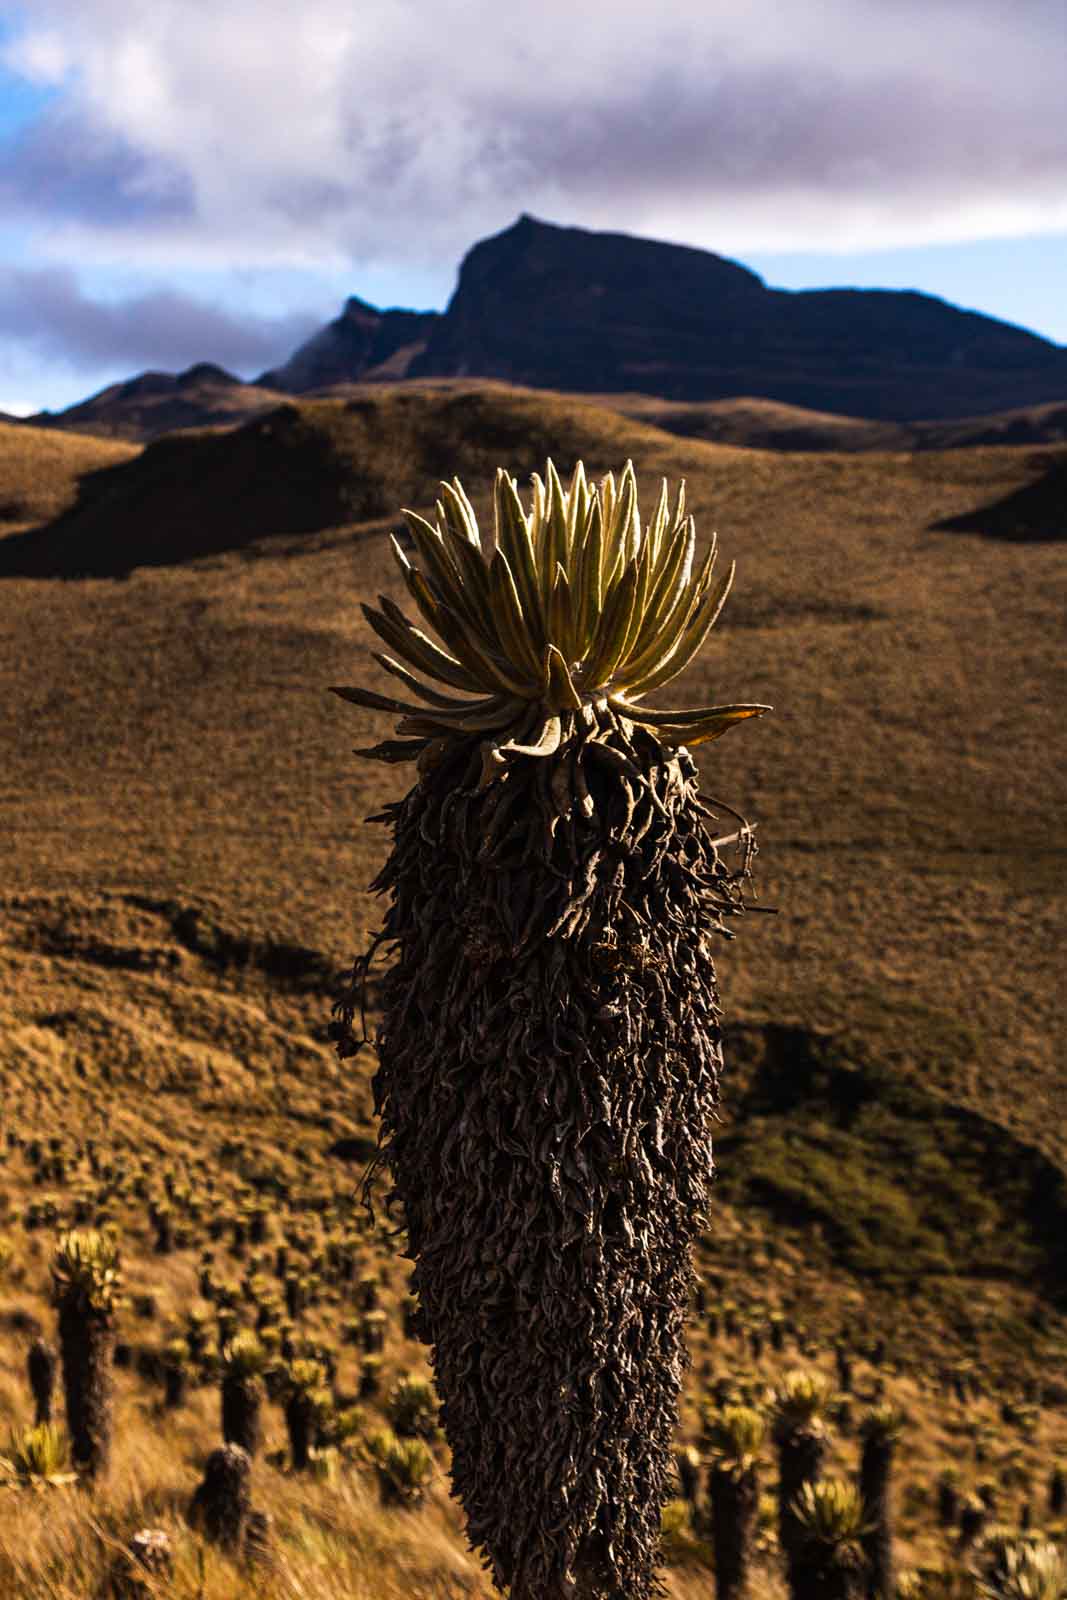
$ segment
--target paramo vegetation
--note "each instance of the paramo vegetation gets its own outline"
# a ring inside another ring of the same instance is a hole
[[[494,497],[450,485],[390,555],[384,528],[339,531],[301,549],[216,552],[201,564],[69,581],[11,575],[17,637],[38,640],[40,680],[71,684],[62,720],[15,678],[7,702],[27,732],[9,776],[27,842],[5,903],[0,1232],[0,1594],[45,1600],[117,1595],[423,1600],[547,1593],[721,1595],[1062,1596],[1067,1443],[1058,1136],[1026,1121],[1047,1087],[1040,964],[1031,963],[1012,1094],[996,984],[981,1001],[993,898],[1020,951],[1046,912],[1041,852],[1016,860],[998,829],[981,834],[989,858],[955,878],[954,857],[985,825],[940,782],[938,837],[919,810],[935,761],[889,647],[923,616],[899,598],[937,569],[973,623],[977,534],[931,534],[919,521],[969,514],[1023,463],[794,460],[675,441],[642,442],[688,495],[643,508],[620,476],[608,518],[598,475],[544,476],[521,528],[502,482],[507,570],[469,536],[494,524]],[[720,541],[742,574],[674,709],[644,706],[661,625],[679,652],[719,613],[706,530],[717,498]],[[760,569],[760,518],[789,505],[792,548]],[[811,677],[803,740],[796,727],[799,666],[832,643],[841,672]],[[1042,600],[1031,591],[1019,682],[1041,674]],[[350,680],[370,643],[380,671],[342,710],[321,689]],[[937,925],[906,1002],[893,964]],[[640,453],[603,423],[598,470]],[[861,670],[871,639],[893,687],[886,700]],[[1040,746],[1024,736],[1015,767],[1041,789]],[[931,654],[907,650],[912,677],[931,706]],[[973,1006],[946,999],[945,974],[972,982]],[[588,1106],[559,1064],[588,1062]],[[608,626],[585,612],[594,564]],[[381,762],[350,758],[345,718]],[[552,943],[567,947],[559,975],[537,964]],[[459,1083],[470,1117],[457,1128],[447,1096]],[[353,944],[382,956],[343,975]],[[559,1186],[537,1191],[540,1149]],[[1053,590],[1057,549],[1038,552]]]

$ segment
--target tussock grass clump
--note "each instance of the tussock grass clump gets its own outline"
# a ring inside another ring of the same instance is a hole
[[[68,1442],[64,1434],[52,1423],[39,1423],[31,1427],[24,1428],[12,1434],[6,1454],[0,1457],[0,1483],[5,1476],[22,1485],[33,1487],[58,1487],[77,1481],[77,1474],[66,1470],[69,1458]]]

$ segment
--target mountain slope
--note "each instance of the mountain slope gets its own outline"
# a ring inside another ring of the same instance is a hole
[[[274,536],[303,534],[390,517],[398,521],[401,505],[423,505],[439,479],[457,473],[478,482],[506,459],[521,477],[542,466],[550,454],[564,470],[580,456],[603,468],[640,452],[647,460],[672,449],[667,435],[570,397],[539,395],[485,385],[434,390],[378,387],[355,399],[288,402],[235,430],[178,433],[152,441],[139,456],[85,478],[77,503],[51,525],[6,542],[0,551],[0,572],[45,575],[114,575],[142,565],[168,564],[242,548]]]
[[[423,349],[432,326],[439,319],[437,313],[394,310],[382,312],[356,297],[350,297],[340,315],[301,346],[285,364],[262,375],[256,382],[261,386],[292,393],[306,392],[353,379],[403,377]]]
[[[31,427],[13,419],[9,424],[0,420],[0,532],[12,526],[40,523],[56,517],[73,505],[86,475],[131,460],[138,452],[134,445]]]
[[[556,227],[523,215],[512,227],[475,245],[463,261],[456,290],[444,316],[431,328],[426,350],[408,368],[411,375],[479,374],[538,387],[617,393],[635,391],[689,401],[751,395],[850,416],[895,420],[952,416],[1062,399],[1067,390],[1067,352],[1031,333],[916,292],[846,289],[793,292],[767,288],[754,272],[711,253],[624,235]]]
[[[233,423],[277,404],[278,394],[243,382],[220,367],[204,361],[176,375],[159,372],[145,372],[136,377],[107,387],[80,403],[56,414],[46,412],[27,420],[35,426],[67,429],[132,440],[145,440],[175,429]]]
[[[339,703],[325,686],[356,681],[390,692],[359,604],[385,592],[410,611],[385,533],[403,499],[433,500],[430,460],[453,451],[481,517],[487,512],[493,453],[524,472],[536,448],[577,443],[599,467],[634,454],[643,510],[654,503],[660,473],[684,478],[703,550],[713,528],[738,577],[720,622],[670,702],[771,701],[774,714],[696,752],[705,796],[720,795],[758,823],[760,914],[745,917],[715,955],[729,1032],[711,1218],[697,1252],[701,1283],[678,1439],[690,1444],[720,1380],[758,1404],[788,1366],[815,1366],[835,1381],[838,1343],[854,1363],[850,1420],[833,1429],[831,1471],[854,1474],[860,1407],[879,1396],[905,1407],[910,1421],[897,1466],[900,1566],[959,1562],[954,1531],[936,1527],[936,1482],[944,1466],[959,1469],[964,1495],[991,1481],[1004,1519],[1026,1498],[1042,1527],[1049,1467],[1067,1453],[1063,1247],[1067,1130],[1062,991],[1064,605],[1067,600],[1067,537],[1028,545],[934,526],[993,507],[1054,473],[1062,449],[796,455],[735,450],[639,428],[558,398],[500,396],[464,410],[446,388],[427,410],[405,423],[387,390],[360,469],[390,508],[381,524],[168,566],[141,565],[124,581],[0,581],[0,838],[11,841],[0,904],[1,1232],[15,1252],[0,1286],[0,1410],[28,1420],[25,1358],[34,1318],[52,1328],[46,1269],[53,1222],[80,1207],[119,1224],[132,1299],[120,1326],[136,1364],[120,1374],[115,1497],[0,1495],[0,1590],[35,1600],[79,1600],[102,1591],[108,1540],[163,1523],[176,1542],[175,1600],[328,1593],[335,1600],[488,1600],[440,1471],[427,1510],[378,1512],[374,1484],[346,1463],[335,1482],[271,1465],[284,1437],[279,1407],[270,1406],[254,1496],[273,1513],[279,1569],[198,1563],[183,1512],[219,1430],[217,1380],[194,1386],[185,1408],[161,1408],[158,1358],[204,1300],[204,1264],[253,1326],[256,1294],[281,1295],[285,1273],[314,1276],[316,1302],[294,1319],[296,1333],[336,1349],[340,1394],[354,1397],[367,1354],[338,1338],[357,1316],[363,1276],[376,1271],[388,1324],[379,1398],[363,1401],[368,1430],[401,1373],[424,1368],[402,1320],[408,1266],[352,1206],[369,1148],[372,1051],[338,1065],[326,1035],[334,979],[379,924],[386,829],[363,821],[403,795],[415,774],[351,756],[388,731],[388,716]],[[705,1566],[668,1572],[670,1600],[699,1600],[714,1582]],[[357,1231],[356,1281],[336,1285],[321,1261]],[[774,1542],[761,1548],[754,1600],[781,1596]],[[168,1199],[177,1240],[171,1253],[156,1251],[155,1206]],[[243,1230],[259,1199],[270,1231],[265,1253]],[[63,1564],[79,1546],[96,1559],[92,1573]],[[339,1139],[357,1145],[352,1168],[330,1154]]]

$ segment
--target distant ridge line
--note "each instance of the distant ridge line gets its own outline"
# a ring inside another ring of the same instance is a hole
[[[790,291],[770,287],[748,267],[708,251],[629,235],[558,226],[523,214],[510,227],[473,245],[460,265],[456,288],[444,312],[376,308],[356,296],[284,362],[247,385],[212,362],[200,362],[178,375],[143,373],[59,413],[26,419],[40,426],[78,427],[144,438],[169,428],[232,421],[280,394],[306,395],[337,386],[425,379],[494,380],[508,385],[578,395],[646,397],[687,405],[754,399],[841,418],[884,423],[945,422],[1067,402],[1067,349],[1022,328],[914,290],[836,288]],[[148,420],[133,414],[141,404],[157,413]]]

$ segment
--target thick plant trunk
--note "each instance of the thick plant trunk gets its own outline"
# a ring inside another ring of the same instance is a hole
[[[717,1600],[747,1600],[749,1589],[749,1573],[759,1502],[759,1485],[757,1469],[753,1466],[744,1471],[735,1472],[722,1468],[713,1468],[710,1483]]]
[[[57,1362],[55,1350],[42,1338],[37,1338],[30,1348],[27,1360],[27,1370],[35,1406],[35,1422],[38,1426],[52,1422]]]
[[[206,1539],[230,1551],[239,1552],[244,1544],[251,1507],[251,1460],[246,1451],[236,1444],[227,1444],[213,1451],[206,1461],[204,1478],[195,1493],[190,1509],[190,1519],[193,1525],[201,1529]]]
[[[864,1581],[862,1569],[857,1563],[835,1559],[835,1551],[826,1549],[816,1544],[810,1544],[799,1553],[792,1564],[789,1577],[790,1600],[860,1600],[864,1592]]]
[[[285,1417],[290,1446],[291,1464],[294,1470],[305,1471],[310,1463],[310,1453],[314,1440],[315,1418],[315,1408],[309,1396],[298,1391],[289,1396],[285,1409]]]
[[[779,1474],[778,1497],[778,1523],[779,1543],[791,1592],[797,1581],[795,1570],[803,1549],[802,1528],[795,1511],[797,1498],[805,1484],[815,1482],[820,1474],[826,1450],[826,1442],[822,1433],[805,1427],[797,1427],[780,1433],[778,1441]]]
[[[258,1453],[262,1440],[261,1412],[264,1390],[261,1379],[231,1373],[223,1378],[221,1386],[221,1417],[224,1442],[240,1445],[252,1458]]]
[[[59,1333],[68,1429],[72,1459],[79,1471],[89,1478],[103,1476],[108,1470],[112,1447],[115,1327],[111,1316],[76,1304],[59,1306]]]
[[[687,751],[672,757],[641,729],[612,749],[592,744],[557,760],[518,757],[503,782],[478,791],[478,741],[459,745],[384,817],[394,825],[395,849],[375,886],[393,897],[381,941],[393,944],[395,960],[383,983],[375,1094],[383,1147],[406,1223],[421,1337],[430,1344],[455,1489],[467,1513],[470,1542],[484,1549],[497,1585],[519,1600],[646,1600],[656,1589],[660,1513],[670,1490],[677,1399],[687,1361],[683,1331],[692,1277],[690,1246],[706,1215],[720,1053],[720,1012],[708,939],[739,906],[739,890],[715,856]],[[347,1025],[358,1005],[366,964],[358,962],[351,992],[338,1009]]]
[[[188,1369],[183,1366],[171,1365],[166,1368],[164,1375],[164,1403],[167,1409],[177,1409],[184,1405],[187,1398],[189,1378]]]
[[[868,1528],[860,1540],[867,1563],[865,1591],[868,1600],[893,1600],[895,1592],[892,1552],[892,1530],[890,1500],[890,1473],[893,1451],[893,1443],[880,1439],[867,1438],[864,1442],[861,1459],[859,1483]]]

